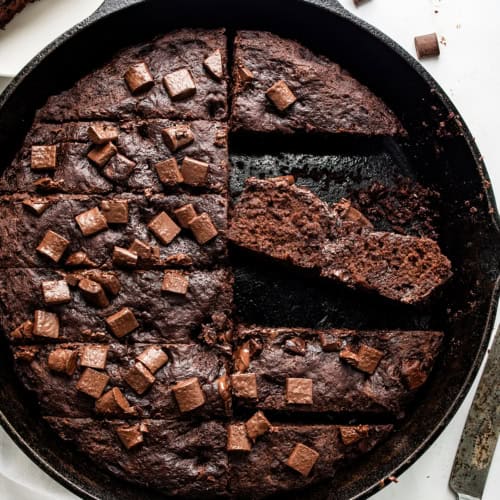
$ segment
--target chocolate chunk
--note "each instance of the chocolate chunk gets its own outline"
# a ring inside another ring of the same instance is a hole
[[[402,372],[404,379],[408,389],[413,390],[417,389],[423,385],[427,379],[427,375],[426,371],[422,370],[421,363],[417,360],[404,360],[402,364]]]
[[[91,368],[86,368],[78,381],[76,386],[77,390],[86,394],[90,396],[95,399],[100,398],[103,393],[105,388],[108,383],[110,377],[106,374],[95,370]]]
[[[257,381],[255,373],[240,373],[238,374],[233,374],[231,377],[232,390],[234,395],[239,398],[250,399],[257,399],[258,395]]]
[[[251,358],[257,351],[261,350],[261,346],[253,340],[249,340],[236,349],[233,355],[234,361],[234,366],[236,371],[241,372],[245,372],[249,367]]]
[[[127,450],[129,450],[144,442],[143,434],[141,428],[141,424],[136,424],[131,426],[126,425],[117,427],[115,430],[120,440]]]
[[[101,202],[101,209],[102,213],[106,220],[108,224],[127,224],[129,219],[128,208],[128,202],[125,200],[105,200]]]
[[[64,373],[70,376],[72,376],[76,370],[78,357],[78,352],[73,350],[57,348],[49,354],[47,363],[50,370],[61,373]]]
[[[267,97],[269,98],[280,112],[284,111],[297,101],[297,99],[284,80],[280,80],[270,87],[266,92]]]
[[[179,169],[177,161],[174,157],[172,157],[156,164],[155,163],[155,168],[161,183],[170,186],[175,186],[175,185],[183,182],[183,177]]]
[[[40,351],[40,347],[30,346],[23,346],[18,348],[17,348],[13,355],[15,360],[20,361],[27,363],[31,363],[35,358]]]
[[[136,359],[141,362],[144,366],[148,368],[151,373],[154,374],[169,361],[167,355],[160,346],[150,346],[139,355]]]
[[[154,234],[159,241],[165,245],[168,245],[181,232],[181,228],[164,212],[160,212],[147,226],[150,231]]]
[[[180,411],[183,413],[192,411],[204,405],[206,400],[204,393],[196,376],[179,382],[172,387],[173,392],[177,402]]]
[[[86,301],[96,307],[103,308],[107,307],[109,305],[109,301],[106,295],[102,286],[98,283],[89,279],[85,278],[79,281],[78,286],[82,293]]]
[[[114,265],[123,267],[127,267],[131,268],[136,266],[138,259],[138,255],[124,248],[119,247],[115,246],[113,250],[112,260]]]
[[[26,199],[21,203],[32,212],[32,213],[38,216],[42,215],[49,207],[50,203],[46,202],[42,199]]]
[[[124,76],[126,82],[132,94],[135,94],[145,92],[151,89],[154,85],[154,79],[146,63],[142,62],[134,65],[130,66]]]
[[[212,221],[210,217],[207,213],[202,213],[202,214],[192,219],[189,223],[189,227],[193,233],[198,243],[202,245],[208,242],[217,236],[218,232]]]
[[[189,224],[192,219],[196,217],[196,212],[192,204],[187,204],[173,211],[179,224],[181,228],[187,229],[189,228]]]
[[[127,180],[136,166],[135,162],[120,154],[116,154],[107,164],[103,170],[102,175],[112,182],[123,182]]]
[[[69,244],[68,240],[51,230],[48,230],[40,243],[36,249],[40,253],[48,257],[56,263],[60,260],[65,251]]]
[[[306,353],[306,343],[303,338],[298,337],[294,337],[286,340],[284,346],[284,350],[290,353],[299,355],[304,356]]]
[[[359,370],[371,375],[374,373],[380,361],[384,355],[384,353],[376,349],[363,344],[362,344],[357,353],[352,352],[349,348],[347,348],[340,352],[339,357]]]
[[[367,227],[373,229],[372,223],[358,210],[353,207],[350,201],[343,199],[335,205],[341,211],[341,217],[345,220],[352,222],[361,226]]]
[[[162,130],[162,136],[165,143],[171,152],[175,152],[180,149],[189,145],[194,141],[194,137],[193,133],[191,129],[188,125],[178,125],[178,126],[166,128]]]
[[[113,143],[109,142],[103,145],[97,145],[88,153],[87,157],[94,163],[99,167],[103,167],[110,161],[112,157],[116,155],[118,151],[116,147]]]
[[[115,387],[102,395],[95,403],[96,412],[103,415],[115,416],[124,414],[131,415],[136,414],[136,410],[131,406],[119,388]]]
[[[97,267],[97,263],[91,260],[88,256],[84,251],[78,251],[69,255],[65,262],[65,265],[71,267],[81,267],[79,266]]]
[[[190,71],[184,68],[165,75],[163,80],[165,87],[169,95],[173,100],[186,98],[192,96],[196,91],[196,86]]]
[[[223,375],[217,379],[217,384],[218,392],[221,398],[226,402],[231,400],[232,394],[231,396],[230,385],[230,380],[227,374]]]
[[[309,475],[311,471],[319,457],[319,453],[312,449],[301,443],[298,443],[295,447],[288,459],[286,463],[287,465],[298,472],[305,477]]]
[[[192,158],[186,156],[183,160],[181,173],[184,180],[182,181],[186,184],[193,186],[201,186],[205,185],[207,178],[209,165],[205,162],[199,161]]]
[[[62,179],[56,181],[50,177],[42,177],[33,182],[33,186],[37,191],[46,192],[54,192],[62,190],[64,187],[64,180]]]
[[[255,78],[253,73],[246,67],[242,64],[239,64],[237,67],[238,76],[240,81],[243,85],[247,84]]]
[[[34,337],[35,336],[50,338],[59,338],[59,319],[57,314],[42,310],[36,310],[34,314],[33,333]]]
[[[107,356],[109,348],[107,345],[87,345],[82,348],[80,359],[81,366],[98,369],[104,370],[106,366],[107,360]]]
[[[333,335],[327,332],[319,332],[320,343],[322,348],[324,352],[337,352],[341,350],[343,346],[341,340]]]
[[[137,394],[141,395],[145,393],[151,386],[155,381],[155,377],[141,362],[137,362],[131,367],[127,373],[124,378],[127,383]]]
[[[109,293],[114,296],[120,292],[121,288],[121,284],[118,278],[115,273],[111,272],[107,272],[98,270],[89,270],[84,272],[85,276],[89,279],[98,283]]]
[[[347,446],[355,443],[365,438],[369,435],[370,426],[366,425],[360,425],[358,426],[343,426],[339,427],[340,434],[342,442]]]
[[[31,153],[31,168],[34,170],[54,170],[57,165],[57,146],[54,145],[50,146],[40,145],[42,146],[32,146]]]
[[[165,270],[162,286],[162,291],[183,295],[186,295],[188,290],[189,284],[189,279],[185,277],[183,273],[177,271]]]
[[[90,236],[108,228],[106,219],[97,206],[76,216],[75,219],[78,225],[84,236]]]
[[[114,140],[118,139],[119,134],[119,130],[116,126],[109,124],[101,123],[97,123],[92,125],[88,128],[88,135],[91,141],[95,144],[99,145],[103,145]]]
[[[222,80],[224,76],[224,71],[221,50],[217,49],[204,60],[203,64],[208,73],[212,76],[217,80]]]
[[[128,250],[133,253],[137,255],[140,259],[150,259],[152,255],[152,249],[150,245],[141,241],[135,238]]]
[[[119,338],[123,337],[138,328],[139,326],[134,314],[129,308],[125,307],[117,312],[110,316],[104,319],[115,336]]]
[[[48,305],[63,304],[71,301],[71,295],[68,286],[67,282],[64,280],[60,280],[56,281],[46,281],[42,282],[42,290],[44,303]]]
[[[295,184],[295,177],[292,175],[287,175],[283,176],[280,176],[267,179],[274,182],[285,182],[289,185],[291,185]]]
[[[263,412],[257,411],[245,424],[248,437],[252,440],[255,441],[257,437],[261,436],[268,432],[271,427],[270,423],[265,416]]]
[[[311,379],[301,378],[286,378],[286,400],[288,404],[313,404],[313,382]]]
[[[27,339],[31,339],[33,335],[33,322],[29,320],[25,321],[11,332],[10,331],[9,337],[16,340]]]
[[[414,41],[417,54],[419,59],[437,56],[441,55],[440,54],[440,50],[438,38],[436,32],[431,34],[423,35],[415,37]]]
[[[232,424],[228,426],[227,437],[227,451],[246,452],[251,451],[252,445],[248,437],[245,424]]]

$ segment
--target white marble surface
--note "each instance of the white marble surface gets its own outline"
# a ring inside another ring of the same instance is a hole
[[[500,113],[500,69],[498,64],[500,49],[500,32],[497,27],[500,16],[500,4],[494,0],[371,0],[357,8],[353,7],[352,0],[340,0],[348,9],[379,28],[397,41],[410,53],[414,55],[413,36],[437,31],[447,42],[441,45],[442,53],[439,59],[424,61],[424,65],[450,96],[462,114],[475,137],[486,162],[496,192],[500,193],[500,149],[498,145],[498,117]],[[6,33],[0,33],[0,75],[12,75],[40,48],[54,37],[89,13],[87,6],[95,0],[45,0],[31,6],[12,23]],[[477,382],[477,379],[471,392],[455,417],[431,448],[406,472],[399,478],[399,482],[389,486],[374,496],[374,500],[452,500],[454,496],[448,486],[448,480],[456,449]],[[56,499],[63,500],[76,498],[56,483],[31,462],[0,429],[0,498],[8,500]],[[2,44],[11,38],[5,35],[10,29],[19,31],[28,41],[19,43],[19,59],[9,62],[9,67],[17,69],[2,72]],[[483,500],[495,500],[500,498],[500,453],[497,448]],[[33,15],[42,3],[49,3],[59,11],[55,18],[45,15],[37,21],[36,38],[29,26],[33,21]],[[87,3],[86,11],[77,16],[70,5]],[[9,80],[0,77],[0,92]],[[30,57],[26,56],[28,49],[20,50],[29,44]]]

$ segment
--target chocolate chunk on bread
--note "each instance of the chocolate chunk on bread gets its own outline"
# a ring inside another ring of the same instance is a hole
[[[344,199],[332,207],[323,202],[310,191],[283,180],[262,180],[251,178],[233,210],[228,233],[229,240],[242,247],[303,268],[316,269],[321,275],[349,286],[375,292],[387,298],[409,304],[422,302],[451,276],[451,263],[441,252],[437,243],[430,239],[375,231],[370,222]]]
[[[397,135],[406,133],[401,124],[392,111],[374,94],[331,60],[314,54],[298,43],[267,32],[249,31],[239,31],[235,40],[233,72],[234,82],[231,121],[233,129],[250,131],[291,133],[299,130],[311,132],[358,134],[366,136]]]

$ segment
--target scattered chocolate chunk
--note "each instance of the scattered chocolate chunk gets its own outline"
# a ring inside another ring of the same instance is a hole
[[[107,324],[115,336],[119,338],[123,337],[138,328],[139,326],[134,314],[129,308],[125,307],[120,310],[109,317],[105,318]]]
[[[206,162],[196,160],[187,156],[183,159],[181,173],[184,180],[183,183],[193,186],[201,186],[205,185],[207,178],[209,166]]]
[[[289,185],[291,185],[295,184],[295,177],[292,175],[287,175],[283,176],[280,176],[267,179],[274,182],[285,182]]]
[[[280,80],[270,87],[266,92],[267,97],[269,98],[280,112],[283,112],[296,102],[297,99],[284,80]]]
[[[50,177],[42,177],[33,182],[33,186],[37,191],[46,192],[54,192],[62,190],[64,187],[64,179],[55,180]]]
[[[427,379],[427,374],[425,370],[422,370],[421,363],[417,360],[404,360],[402,364],[402,373],[406,384],[408,389],[413,390],[417,389],[423,385]]]
[[[65,262],[65,265],[71,267],[78,267],[82,266],[93,267],[97,267],[97,263],[91,260],[88,256],[84,251],[78,251],[69,255]]]
[[[248,69],[248,68],[241,64],[240,63],[237,67],[238,76],[241,83],[244,85],[250,82],[255,79],[253,72]]]
[[[217,49],[204,60],[204,66],[208,73],[212,76],[217,80],[222,80],[224,76],[224,72],[222,56],[221,50]]]
[[[313,382],[311,379],[301,378],[286,378],[286,400],[288,404],[313,404]]]
[[[141,395],[145,393],[152,385],[155,381],[155,377],[141,362],[137,362],[131,367],[127,373],[124,378],[127,383],[137,394]]]
[[[165,245],[167,245],[177,237],[177,235],[181,232],[181,228],[164,212],[160,212],[147,226],[150,231],[154,234],[159,241]]]
[[[369,435],[370,426],[366,425],[361,425],[357,426],[343,426],[339,427],[340,434],[342,442],[347,446],[354,444],[359,441],[365,438]]]
[[[151,89],[154,85],[154,79],[146,63],[143,62],[130,66],[124,76],[126,82],[132,94],[135,94],[145,92]]]
[[[179,169],[178,164],[176,158],[172,157],[160,162],[155,165],[155,168],[161,183],[170,186],[175,186],[175,185],[183,182],[183,177]]]
[[[306,344],[305,340],[299,337],[294,337],[286,340],[284,346],[284,350],[290,353],[299,355],[304,356],[306,353]]]
[[[253,441],[254,441],[259,437],[263,435],[270,430],[271,426],[270,422],[267,419],[262,411],[257,411],[245,424],[248,437]]]
[[[163,80],[165,87],[169,95],[173,100],[182,99],[192,96],[196,91],[196,86],[190,71],[184,68],[165,75]]]
[[[72,376],[76,370],[78,357],[78,352],[74,350],[58,348],[53,351],[49,353],[47,364],[50,370],[61,373],[64,373],[70,376]]]
[[[234,363],[235,370],[242,373],[246,371],[250,364],[251,357],[256,353],[262,349],[262,346],[254,340],[249,340],[236,349],[233,355]]]
[[[319,457],[319,453],[312,449],[301,443],[298,443],[295,447],[288,459],[286,463],[287,465],[298,472],[305,477],[309,475],[311,471]]]
[[[60,260],[70,242],[65,238],[51,230],[48,230],[40,243],[36,249],[40,253],[48,257],[56,263]]]
[[[136,414],[136,410],[131,406],[119,388],[115,387],[102,395],[95,403],[95,408],[97,413],[104,415],[114,416],[123,414],[132,415]]]
[[[105,200],[101,202],[101,209],[102,213],[106,220],[108,224],[127,224],[129,219],[128,208],[128,202],[125,200]]]
[[[104,370],[106,366],[109,347],[106,345],[87,345],[82,348],[81,352],[80,361],[81,366],[98,369]]]
[[[179,271],[174,271],[169,270],[165,271],[162,286],[162,291],[173,293],[181,295],[186,295],[188,290],[189,284],[189,280],[183,273]]]
[[[95,144],[99,145],[103,145],[114,140],[118,139],[119,134],[119,130],[116,126],[109,124],[101,123],[97,123],[90,126],[88,130],[88,134],[91,141]]]
[[[102,285],[103,288],[109,293],[114,296],[120,292],[121,288],[121,284],[118,278],[115,273],[111,272],[107,272],[99,270],[89,270],[85,272],[85,277]]]
[[[122,155],[118,153],[110,160],[104,168],[102,172],[103,176],[109,180],[113,182],[123,182],[127,180],[136,166],[135,162]]]
[[[71,294],[67,282],[64,280],[59,280],[55,281],[46,281],[42,282],[42,287],[43,299],[45,304],[50,305],[63,304],[71,301]]]
[[[205,395],[200,385],[198,377],[194,377],[179,382],[175,385],[172,388],[174,394],[180,411],[183,413],[192,411],[204,405],[206,400]]]
[[[31,363],[36,357],[40,350],[40,347],[30,346],[23,346],[16,349],[16,352],[14,352],[14,359],[17,361],[21,361],[27,363]]]
[[[144,442],[143,433],[141,429],[141,424],[135,424],[131,426],[127,425],[116,427],[116,432],[120,440],[127,450],[129,450]]]
[[[380,361],[384,355],[384,353],[376,349],[363,344],[362,344],[357,353],[352,352],[349,348],[347,348],[340,352],[339,357],[359,370],[371,375],[374,373]]]
[[[193,233],[198,243],[202,245],[208,242],[214,238],[218,235],[218,231],[213,224],[210,216],[206,213],[202,213],[202,214],[192,219],[189,223],[189,227]]]
[[[364,226],[373,229],[373,225],[360,211],[353,207],[351,201],[345,199],[341,199],[336,205],[337,212],[340,216],[344,220],[352,222],[360,226]]]
[[[94,306],[100,308],[104,308],[109,305],[109,301],[107,297],[101,284],[86,278],[80,280],[78,284],[79,289],[80,289],[85,300]]]
[[[76,387],[78,391],[82,392],[95,399],[99,399],[103,393],[105,388],[108,383],[110,377],[106,374],[95,370],[91,368],[86,368],[77,383]]]
[[[59,338],[59,319],[57,314],[42,310],[36,310],[34,314],[33,333],[34,337],[35,336],[50,338]]]
[[[178,126],[166,128],[162,130],[162,136],[165,143],[171,152],[175,152],[180,149],[189,145],[194,141],[194,135],[191,129],[188,125],[178,125]]]
[[[84,236],[90,236],[108,228],[106,219],[97,206],[76,216],[75,219],[78,225]]]
[[[128,250],[133,253],[137,255],[140,259],[150,259],[152,255],[152,249],[150,245],[141,241],[135,238]]]
[[[136,359],[146,366],[151,373],[154,374],[168,362],[168,357],[164,350],[159,346],[150,346],[139,355]]]
[[[115,246],[113,250],[112,260],[114,265],[123,267],[127,267],[131,268],[137,265],[138,258],[137,254],[126,249],[121,247]]]
[[[230,388],[230,380],[228,375],[226,374],[223,375],[217,379],[217,384],[218,392],[220,396],[223,400],[227,402],[230,401],[232,396]]]
[[[337,352],[342,350],[343,345],[341,340],[337,337],[328,332],[320,332],[319,335],[320,343],[323,351],[328,352]]]
[[[252,445],[248,437],[245,424],[232,424],[228,426],[227,437],[227,451],[246,452],[251,451]]]
[[[109,142],[103,145],[97,145],[88,153],[87,157],[94,163],[99,167],[103,167],[110,161],[112,157],[116,155],[118,151],[116,147],[113,143]]]
[[[414,41],[417,54],[419,59],[438,56],[440,55],[440,50],[438,38],[436,32],[431,34],[423,35],[415,37]]]
[[[173,211],[179,224],[181,228],[187,229],[189,228],[189,224],[192,219],[197,215],[193,205],[191,204],[187,204]]]
[[[237,374],[232,374],[231,379],[232,390],[234,395],[239,398],[250,399],[257,399],[258,395],[257,381],[255,373],[241,373]]]
[[[42,215],[45,211],[49,208],[50,204],[42,199],[25,199],[22,203],[25,207],[29,209],[32,213],[38,216]]]
[[[25,321],[12,331],[9,336],[12,339],[19,340],[24,339],[28,339],[32,338],[33,334],[33,322],[29,320]]]
[[[53,145],[50,146],[43,145],[39,146],[32,146],[31,153],[31,168],[34,170],[54,170],[57,165],[57,146]]]

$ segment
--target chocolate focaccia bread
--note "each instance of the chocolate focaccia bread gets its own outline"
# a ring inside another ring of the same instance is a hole
[[[391,110],[367,88],[361,84],[336,64],[324,57],[315,55],[306,48],[294,41],[281,38],[271,33],[252,31],[240,31],[235,38],[233,75],[234,81],[231,120],[233,129],[260,132],[274,132],[289,133],[300,130],[311,132],[356,134],[369,136],[405,134],[404,128]]]
[[[299,267],[318,270],[321,275],[349,286],[375,292],[387,298],[409,304],[415,304],[428,298],[431,293],[451,276],[451,263],[441,252],[437,243],[430,239],[376,231],[368,220],[345,199],[331,208],[307,189],[296,186],[291,179],[275,179],[261,180],[252,178],[247,180],[246,187],[233,209],[228,232],[229,240],[242,247],[292,264]]]
[[[31,3],[37,0],[0,0],[0,29],[2,29],[11,21],[14,16],[20,12],[30,3]]]

